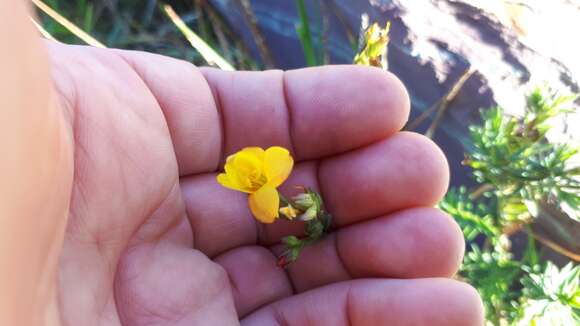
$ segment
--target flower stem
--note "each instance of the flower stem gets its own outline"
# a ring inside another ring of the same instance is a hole
[[[332,218],[331,215],[324,211],[322,200],[319,194],[307,188],[304,188],[304,194],[295,197],[296,204],[281,195],[280,200],[284,206],[294,206],[298,205],[298,209],[303,213],[301,217],[305,221],[305,237],[301,239],[295,236],[290,236],[284,237],[281,241],[285,248],[278,260],[278,265],[284,268],[297,260],[301,252],[305,247],[314,243],[325,236],[330,228]],[[307,214],[312,211],[312,215]]]
[[[282,193],[278,192],[280,200],[281,205],[279,206],[286,206],[291,205],[291,203]]]

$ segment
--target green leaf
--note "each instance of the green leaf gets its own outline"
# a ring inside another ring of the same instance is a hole
[[[466,254],[460,270],[460,276],[465,280],[476,288],[482,298],[484,304],[486,319],[495,325],[499,325],[501,321],[510,321],[515,319],[518,315],[518,305],[517,300],[519,296],[519,291],[517,291],[517,282],[522,274],[522,270],[519,263],[513,260],[508,253],[496,250],[492,251],[481,251],[477,245],[472,245],[470,251]]]
[[[309,21],[304,0],[296,0],[296,3],[300,19],[300,23],[296,26],[296,30],[302,45],[305,58],[308,66],[316,66],[317,62],[316,55],[314,50],[312,38]]]
[[[441,202],[437,206],[452,216],[459,224],[467,240],[472,240],[479,235],[483,234],[494,241],[499,236],[500,232],[494,223],[494,218],[489,214],[490,209],[482,203],[476,206],[469,197],[465,187],[451,188]]]
[[[580,299],[580,265],[575,265],[571,263],[560,269],[551,262],[547,262],[542,271],[537,269],[532,269],[526,268],[527,274],[522,279],[524,296],[522,302],[518,325],[528,324],[533,322],[539,325],[556,325],[551,322],[555,321],[562,323],[557,325],[573,325],[580,321],[580,314],[578,303]]]

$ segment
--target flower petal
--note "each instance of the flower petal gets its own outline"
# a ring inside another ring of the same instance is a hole
[[[299,212],[299,211],[294,208],[291,206],[286,206],[279,209],[279,213],[286,217],[286,218],[291,220],[292,219],[296,218]]]
[[[232,155],[228,156],[224,169],[225,169],[225,177],[219,177],[218,182],[224,186],[239,191],[250,193],[255,191],[260,187],[255,185],[259,179],[263,169],[264,150],[258,147],[247,147]]]
[[[271,223],[279,216],[278,213],[280,203],[279,196],[277,191],[273,186],[265,185],[255,192],[249,195],[248,200],[249,207],[252,213],[256,219],[263,223]]]
[[[242,153],[254,156],[259,159],[262,160],[263,160],[265,152],[265,151],[263,148],[259,147],[246,147],[241,150],[237,153]]]
[[[243,192],[249,193],[252,192],[238,182],[237,178],[232,176],[231,174],[229,175],[225,173],[220,173],[216,178],[218,183],[227,188]]]
[[[275,146],[269,148],[265,151],[264,164],[264,172],[268,180],[268,184],[273,187],[277,187],[283,183],[287,179],[291,172],[293,167],[293,159],[288,150],[284,148]]]

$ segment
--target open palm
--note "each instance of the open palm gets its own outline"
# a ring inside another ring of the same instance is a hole
[[[398,132],[408,117],[409,102],[403,87],[394,77],[377,69],[348,66],[323,67],[286,72],[278,71],[229,73],[211,69],[198,69],[187,63],[155,55],[48,43],[55,88],[74,139],[74,175],[69,220],[60,262],[58,281],[59,310],[64,325],[361,325],[481,325],[481,306],[476,293],[468,286],[448,278],[456,272],[464,247],[460,231],[450,218],[432,207],[446,191],[448,173],[444,157],[434,144],[418,135]],[[285,271],[276,266],[277,243],[283,235],[300,234],[302,225],[282,221],[266,226],[256,223],[248,210],[245,196],[219,186],[214,179],[226,156],[246,146],[273,146],[289,147],[297,162],[294,172],[281,191],[291,196],[293,185],[311,186],[321,192],[336,224],[333,233],[303,252],[298,262]]]

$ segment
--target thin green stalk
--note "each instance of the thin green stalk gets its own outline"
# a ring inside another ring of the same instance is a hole
[[[530,266],[534,266],[538,264],[539,260],[536,247],[535,240],[535,239],[532,233],[531,227],[528,225],[526,225],[527,241],[527,245],[526,250],[525,259],[529,262]]]
[[[296,0],[297,7],[301,22],[297,27],[297,32],[303,47],[303,50],[307,65],[309,66],[313,66],[317,65],[316,57],[312,41],[312,37],[310,29],[308,17],[305,5],[304,0]]]
[[[286,197],[279,192],[278,195],[279,193],[280,202],[281,202],[283,206],[287,206],[287,205],[291,204],[291,201],[286,198]]]

